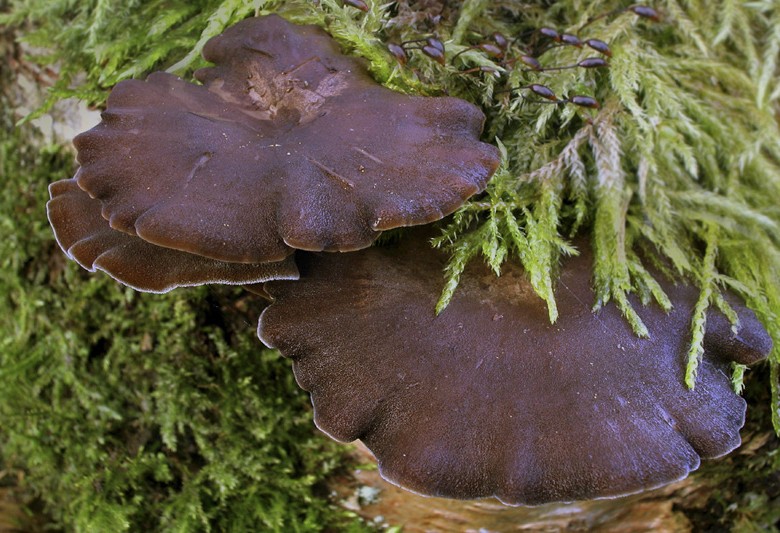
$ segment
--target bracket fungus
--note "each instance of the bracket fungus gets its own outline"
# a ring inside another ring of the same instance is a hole
[[[298,279],[298,271],[292,255],[279,262],[250,264],[246,263],[230,263],[151,244],[138,237],[112,229],[101,215],[100,203],[79,188],[73,178],[53,183],[49,187],[51,199],[47,204],[47,213],[54,229],[57,242],[69,257],[89,271],[100,269],[119,281],[139,291],[162,293],[177,287],[199,285],[209,283],[234,284],[251,284],[272,279]]]
[[[259,338],[292,359],[298,383],[312,394],[317,426],[340,441],[363,440],[375,454],[386,479],[423,494],[462,498],[495,496],[512,505],[618,496],[650,488],[684,477],[704,459],[723,455],[739,445],[746,403],[732,391],[726,369],[732,361],[747,365],[765,357],[772,343],[751,311],[734,302],[743,328],[735,334],[726,318],[712,312],[696,389],[686,390],[683,380],[690,316],[697,294],[692,286],[665,286],[675,305],[670,315],[649,306],[640,314],[657,336],[639,340],[614,305],[593,313],[588,252],[564,265],[556,294],[561,318],[551,325],[544,304],[534,293],[520,267],[509,265],[498,279],[485,266],[469,265],[447,310],[434,316],[445,258],[427,245],[427,231],[413,231],[401,243],[364,250],[386,229],[430,223],[451,213],[472,195],[483,190],[500,163],[498,149],[479,141],[485,116],[476,106],[455,98],[406,96],[374,83],[361,60],[342,55],[336,42],[317,26],[297,26],[273,15],[241,21],[207,43],[202,54],[215,65],[196,72],[199,86],[162,72],[116,85],[99,125],[75,138],[80,167],[75,177],[51,184],[48,214],[58,242],[68,255],[89,270],[101,269],[132,288],[154,292],[203,283],[239,283],[274,300],[260,318]],[[345,255],[293,251],[353,251]]]
[[[441,273],[447,257],[432,249],[422,233],[394,245],[347,254],[299,254],[300,281],[271,281],[264,285],[274,301],[261,315],[258,333],[263,342],[293,359],[298,384],[311,393],[317,426],[338,441],[362,440],[376,456],[383,478],[424,495],[467,499],[495,496],[507,504],[534,504],[621,496],[679,480],[698,467],[701,459],[721,456],[739,446],[746,402],[731,389],[729,362],[752,363],[765,357],[772,343],[753,313],[732,299],[742,326],[736,337],[728,321],[714,316],[707,334],[720,343],[720,351],[705,354],[694,391],[683,385],[691,314],[698,295],[695,287],[664,285],[675,306],[668,315],[657,306],[643,308],[640,314],[653,334],[649,339],[638,338],[614,304],[593,313],[589,246],[578,243],[584,254],[567,261],[561,271],[556,296],[561,316],[551,325],[546,309],[519,267],[509,264],[499,279],[484,265],[469,265],[451,303],[438,317],[432,313],[441,289]]]
[[[75,178],[78,186],[98,200],[111,227],[157,245],[222,261],[253,263],[280,261],[296,250],[349,251],[369,246],[382,230],[431,222],[453,212],[467,198],[483,189],[500,162],[497,148],[478,141],[485,117],[477,107],[457,98],[407,96],[382,87],[373,80],[361,60],[341,54],[338,44],[319,27],[294,25],[275,15],[241,21],[207,42],[202,55],[215,65],[195,72],[200,86],[166,73],[154,73],[145,80],[121,81],[111,92],[100,124],[75,138],[80,166]]]

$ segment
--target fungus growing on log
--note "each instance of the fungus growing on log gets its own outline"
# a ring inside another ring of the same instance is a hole
[[[675,306],[670,315],[655,307],[641,312],[654,337],[638,339],[618,309],[609,305],[593,313],[589,248],[563,267],[556,296],[561,316],[555,325],[519,267],[510,264],[498,279],[485,266],[469,265],[450,305],[439,317],[434,314],[445,258],[427,245],[428,232],[416,231],[399,244],[365,250],[385,229],[429,223],[452,213],[470,196],[483,190],[500,163],[498,149],[479,141],[485,116],[474,105],[452,97],[430,98],[400,95],[373,82],[361,60],[342,55],[335,41],[317,26],[296,26],[275,15],[244,20],[206,43],[203,56],[215,65],[197,72],[198,86],[165,73],[119,83],[111,94],[101,124],[74,139],[81,167],[74,178],[52,184],[48,213],[60,247],[87,270],[101,269],[135,289],[162,293],[175,287],[207,283],[246,284],[250,290],[275,300],[261,316],[258,332],[263,341],[293,359],[297,380],[312,395],[318,427],[340,441],[363,440],[375,454],[385,478],[423,494],[460,498],[496,497],[512,505],[619,496],[661,485],[686,476],[704,458],[718,457],[738,447],[746,403],[733,392],[726,371],[731,363],[750,364],[766,356],[772,343],[752,312],[734,300],[742,328],[735,334],[727,318],[711,311],[697,387],[688,391],[683,381],[695,287],[664,285]],[[293,250],[356,252],[349,254],[300,253],[294,261]]]
[[[663,284],[675,307],[669,314],[652,305],[639,311],[652,336],[640,339],[612,303],[594,314],[589,245],[578,243],[583,254],[563,264],[556,294],[561,317],[551,325],[545,304],[534,292],[520,267],[508,264],[499,279],[484,265],[470,264],[450,305],[437,317],[433,311],[441,289],[441,273],[447,257],[429,247],[426,233],[418,231],[398,244],[343,255],[298,254],[301,280],[294,282],[271,281],[264,285],[275,301],[262,313],[258,333],[263,342],[291,358],[299,385],[311,393],[317,427],[339,441],[362,440],[377,457],[381,473],[387,480],[422,494],[465,499],[495,496],[507,504],[533,504],[621,496],[679,480],[700,465],[700,459],[720,457],[739,446],[746,402],[731,390],[729,362],[754,363],[767,355],[772,343],[753,313],[732,299],[742,325],[738,338],[713,310],[706,346],[714,339],[725,349],[705,354],[694,391],[686,388],[683,381],[689,339],[690,317],[699,292],[694,287]]]
[[[336,42],[318,26],[295,26],[276,15],[244,20],[207,42],[202,54],[215,65],[195,73],[202,87],[165,73],[154,73],[144,81],[121,81],[111,92],[101,124],[75,138],[80,168],[75,178],[79,187],[98,200],[113,229],[137,236],[150,243],[222,261],[254,263],[278,261],[290,255],[293,249],[347,251],[368,247],[384,229],[433,222],[454,211],[470,196],[483,190],[500,161],[497,148],[478,141],[485,115],[474,105],[456,98],[407,96],[384,88],[371,79],[362,61],[342,54]]]
[[[139,291],[162,293],[177,287],[199,285],[209,283],[234,284],[250,284],[273,279],[298,279],[298,272],[292,256],[279,262],[253,264],[224,262],[185,252],[161,247],[147,242],[138,237],[112,229],[107,220],[101,216],[100,204],[77,186],[75,180],[71,179],[52,183],[49,188],[51,199],[47,204],[48,216],[54,228],[57,242],[66,254],[87,270],[93,271],[100,269],[119,281]]]

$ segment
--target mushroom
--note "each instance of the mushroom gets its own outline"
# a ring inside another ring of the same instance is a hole
[[[450,97],[429,98],[400,95],[374,83],[361,60],[342,55],[336,43],[318,26],[295,26],[274,15],[242,21],[206,43],[203,56],[215,65],[195,73],[202,87],[161,72],[115,86],[99,125],[75,139],[80,167],[75,177],[52,184],[48,212],[59,245],[87,270],[100,269],[138,290],[164,292],[174,287],[214,282],[242,284],[275,300],[261,315],[258,333],[263,342],[292,358],[299,385],[312,393],[317,426],[339,441],[363,440],[377,457],[381,473],[391,481],[423,494],[462,498],[496,497],[512,505],[620,496],[684,478],[702,459],[720,456],[737,447],[746,403],[732,391],[726,370],[733,360],[746,365],[765,357],[772,343],[752,312],[734,301],[743,328],[735,334],[726,318],[712,312],[696,390],[687,390],[682,382],[690,317],[697,295],[694,287],[665,285],[676,306],[669,315],[654,307],[643,309],[643,320],[657,336],[639,340],[614,305],[592,313],[588,246],[562,269],[557,296],[561,318],[553,325],[520,268],[511,264],[497,280],[485,266],[468,266],[459,291],[442,315],[433,315],[445,258],[427,245],[428,232],[418,230],[399,244],[344,254],[299,253],[303,279],[297,282],[263,281],[298,278],[292,251],[355,251],[369,246],[383,230],[432,222],[454,211],[470,196],[483,190],[500,162],[497,148],[478,141],[485,116],[472,104]]]
[[[145,241],[138,237],[112,229],[101,215],[100,203],[78,187],[74,178],[53,183],[49,187],[51,199],[47,204],[48,217],[54,229],[57,242],[69,257],[88,270],[93,271],[100,269],[119,281],[139,291],[162,293],[177,287],[199,285],[207,283],[238,284],[250,284],[273,279],[297,279],[299,275],[292,255],[279,262],[253,264],[224,262],[176,250],[160,247]]]
[[[319,27],[293,25],[276,15],[241,21],[207,43],[202,54],[215,65],[195,73],[202,87],[165,73],[153,73],[145,81],[129,80],[119,83],[110,94],[101,124],[75,138],[80,168],[75,177],[77,185],[99,201],[111,227],[156,245],[227,262],[257,263],[282,260],[296,250],[349,251],[369,246],[384,229],[428,223],[451,213],[469,197],[483,189],[500,162],[497,148],[478,141],[485,117],[476,106],[456,98],[407,96],[384,88],[372,80],[362,60],[342,55],[336,42]]]
[[[433,311],[441,289],[441,273],[447,257],[429,247],[426,233],[417,231],[397,244],[346,254],[297,254],[301,277],[297,282],[271,281],[264,285],[274,301],[261,315],[258,332],[262,341],[293,360],[298,385],[311,393],[316,425],[339,442],[361,439],[376,456],[381,474],[390,482],[425,495],[467,499],[497,496],[503,503],[528,505],[619,496],[653,488],[685,477],[702,459],[720,457],[739,446],[746,402],[731,389],[729,362],[753,363],[767,356],[772,342],[752,312],[732,298],[742,326],[737,336],[719,311],[711,311],[705,353],[693,391],[683,384],[692,312],[698,293],[694,286],[663,284],[675,307],[668,315],[656,305],[639,309],[652,337],[639,339],[614,304],[592,311],[591,253],[587,242],[578,242],[582,254],[562,265],[556,296],[561,317],[551,325],[544,302],[536,296],[521,267],[508,263],[499,279],[484,265],[470,264],[450,305],[437,317]]]

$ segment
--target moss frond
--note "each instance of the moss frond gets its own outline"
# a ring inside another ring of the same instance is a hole
[[[559,244],[582,228],[587,228],[594,246],[595,308],[612,301],[620,307],[638,335],[650,335],[630,302],[632,293],[644,304],[654,301],[667,310],[671,305],[655,276],[675,276],[696,284],[701,291],[692,319],[686,383],[693,388],[709,309],[713,306],[734,319],[720,292],[726,286],[742,295],[762,319],[776,343],[771,357],[775,410],[779,408],[776,382],[780,360],[780,328],[777,321],[780,237],[780,211],[775,204],[780,195],[780,132],[777,119],[780,99],[778,61],[780,7],[774,2],[737,2],[726,0],[710,3],[668,0],[654,5],[665,15],[663,23],[653,24],[627,13],[598,20],[581,37],[597,37],[608,42],[614,53],[607,71],[578,69],[564,73],[535,73],[512,67],[490,90],[494,96],[486,104],[489,135],[498,137],[507,146],[503,172],[495,176],[485,195],[466,204],[445,231],[453,249],[459,250],[459,259],[477,256],[484,241],[472,236],[491,223],[503,233],[491,241],[511,243],[507,256],[523,263],[537,292],[549,305],[551,319],[556,316],[552,290],[555,281],[539,271],[539,265],[555,265],[566,249]],[[575,32],[592,16],[623,6],[615,2],[575,2],[532,14],[526,23],[514,21],[512,35],[529,35],[539,24]],[[559,95],[591,94],[604,104],[599,112],[532,103],[527,91],[501,92],[502,85],[520,87],[542,82]],[[543,64],[573,64],[589,54],[583,50],[562,46],[545,54]],[[459,78],[447,85],[449,92],[468,98],[486,88],[487,80]],[[478,17],[471,24],[471,35],[489,32]],[[455,279],[447,273],[446,284],[450,293]]]
[[[202,31],[198,40],[185,56],[179,61],[167,68],[168,72],[179,74],[187,72],[195,62],[200,60],[202,50],[208,40],[224,31],[224,29],[252,14],[257,14],[262,11],[269,11],[282,3],[278,0],[255,0],[251,3],[244,0],[223,0],[207,17],[205,27]],[[135,68],[128,69],[122,75],[128,74],[132,77],[145,73],[150,67],[142,64]]]

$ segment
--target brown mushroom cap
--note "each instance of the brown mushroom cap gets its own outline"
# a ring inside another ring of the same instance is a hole
[[[474,105],[452,97],[411,97],[385,89],[372,80],[361,60],[342,55],[334,40],[317,26],[295,26],[276,15],[244,20],[206,43],[203,56],[216,65],[196,72],[202,87],[165,73],[151,74],[146,81],[130,80],[119,83],[112,91],[101,124],[75,138],[80,169],[76,177],[80,187],[99,200],[112,227],[164,247],[231,262],[263,262],[283,259],[294,249],[348,251],[369,246],[381,230],[431,222],[451,213],[468,197],[482,190],[500,162],[497,148],[478,141],[485,116]]]
[[[664,285],[675,306],[669,315],[656,306],[638,309],[652,336],[649,340],[636,337],[619,310],[610,304],[594,314],[589,246],[581,242],[582,256],[568,260],[563,267],[556,295],[561,317],[551,325],[544,302],[534,293],[521,268],[508,264],[498,279],[482,264],[469,265],[450,305],[437,317],[433,311],[440,293],[445,256],[429,247],[423,233],[397,244],[344,255],[299,254],[300,282],[266,282],[266,289],[276,301],[261,314],[259,338],[292,359],[299,386],[311,392],[317,426],[339,441],[362,440],[377,457],[381,474],[390,481],[422,494],[456,498],[498,497],[507,504],[533,504],[621,496],[682,479],[704,459],[724,455],[739,445],[746,403],[732,391],[727,353],[705,354],[694,391],[686,388],[683,382],[690,332],[691,313],[698,294],[695,287]],[[743,330],[738,358],[742,362],[754,362],[766,356],[772,342],[751,311],[737,304]],[[707,339],[732,337],[728,322],[712,320]]]
[[[58,243],[68,256],[90,271],[100,269],[119,281],[139,291],[162,293],[177,287],[199,285],[207,283],[236,284],[255,283],[272,279],[298,279],[298,273],[292,255],[280,262],[255,264],[223,262],[192,254],[160,247],[149,243],[137,237],[112,229],[101,215],[100,204],[79,188],[74,178],[53,183],[49,187],[51,199],[47,204],[47,213]]]

